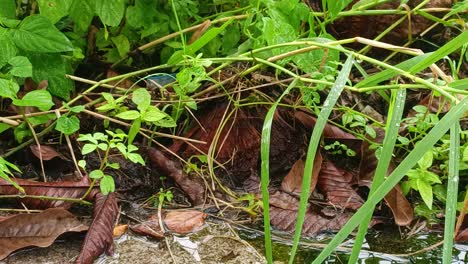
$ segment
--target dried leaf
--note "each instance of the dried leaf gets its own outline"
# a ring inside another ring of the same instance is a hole
[[[88,227],[84,225],[72,214],[65,209],[57,208],[52,208],[37,214],[21,214],[10,217],[0,222],[0,259],[4,259],[6,257],[12,252],[22,248],[31,246],[46,247],[52,244],[58,236],[66,232],[80,232],[88,229]]]
[[[335,126],[327,123],[323,131],[323,134],[324,138],[337,139],[356,139],[356,137],[351,134],[350,134]],[[310,129],[313,129],[316,123],[317,119],[317,118],[311,115],[301,111],[297,111],[294,113],[294,117],[298,120],[306,127]]]
[[[194,179],[191,179],[188,174],[183,171],[179,163],[174,161],[166,156],[164,153],[154,148],[150,148],[148,151],[148,154],[151,161],[165,173],[170,177],[174,179],[176,182],[184,191],[190,198],[192,202],[196,205],[202,204],[204,200],[205,187],[202,183]]]
[[[393,214],[395,223],[400,226],[405,226],[409,225],[412,221],[414,217],[413,213],[413,209],[411,205],[403,194],[400,185],[396,185],[384,198],[385,201],[391,210]]]
[[[100,255],[104,252],[108,255],[113,254],[113,233],[114,225],[119,214],[119,210],[115,193],[110,193],[107,195],[103,195],[98,193],[95,199],[93,215],[93,219],[81,248],[81,252],[75,261],[76,264],[91,264]]]
[[[139,234],[144,235],[150,236],[156,239],[160,239],[164,238],[164,234],[159,224],[158,216],[156,215],[152,215],[148,220],[142,223],[130,226],[130,229],[134,232]]]
[[[25,189],[25,194],[30,195],[36,195],[53,197],[78,198],[82,197],[86,192],[90,185],[89,177],[83,177],[81,180],[76,182],[72,181],[46,182],[38,182],[21,179],[12,179]],[[73,204],[65,201],[24,198],[20,201],[31,209],[43,209],[59,207],[68,208]],[[0,179],[0,194],[7,195],[15,195],[19,194],[17,189],[8,182],[1,178]],[[98,189],[96,188],[85,198],[88,200],[92,200]]]
[[[191,210],[189,211],[172,211],[167,214],[164,219],[164,222],[168,229],[179,234],[183,234],[195,232],[201,229],[205,222],[204,220],[207,216],[207,214],[199,211]]]
[[[46,145],[41,145],[40,147],[40,151],[38,145],[30,145],[30,148],[32,152],[34,155],[35,156],[40,159],[42,155],[42,159],[46,161],[50,160],[56,157],[66,160],[66,159],[62,154],[58,153],[55,149],[50,146]]]
[[[113,230],[113,237],[119,237],[123,235],[128,229],[128,225],[126,224],[119,224],[121,225],[117,225]]]
[[[305,162],[300,158],[292,167],[290,171],[283,180],[281,184],[281,189],[284,191],[299,194],[301,193]],[[312,179],[310,189],[310,194],[314,191],[318,178],[321,168],[322,161],[322,157],[319,151],[317,151],[315,156],[313,168],[312,173]]]

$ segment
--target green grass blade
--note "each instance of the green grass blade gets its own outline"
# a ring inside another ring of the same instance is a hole
[[[408,70],[409,73],[415,74],[428,67],[439,60],[448,55],[454,52],[462,46],[468,42],[468,31],[465,31],[438,49],[425,59]]]
[[[271,264],[273,261],[272,252],[271,229],[270,225],[269,208],[269,195],[268,188],[270,176],[269,175],[269,166],[270,144],[271,130],[274,114],[279,103],[285,95],[289,93],[291,89],[295,87],[298,80],[299,79],[295,79],[288,87],[279,98],[271,107],[266,115],[262,130],[261,141],[261,186],[262,198],[264,213],[264,218],[265,248],[267,261]]]
[[[468,78],[465,78],[463,79],[451,82],[448,86],[455,89],[466,90],[468,89]]]
[[[454,236],[454,232],[456,219],[456,210],[458,191],[459,172],[460,138],[460,130],[459,123],[455,123],[450,130],[450,142],[449,167],[448,184],[445,217],[444,239],[443,254],[443,263],[452,263],[452,249]]]
[[[406,98],[406,89],[401,89],[397,91],[393,91],[394,95],[392,98],[393,99],[389,109],[388,120],[386,127],[386,132],[381,153],[381,156],[376,168],[372,184],[370,190],[369,196],[371,196],[379,186],[383,183],[390,163],[395,144],[397,138]],[[348,263],[357,263],[357,260],[370,222],[372,218],[372,213],[371,213],[365,217],[360,225],[358,233],[355,239],[352,252]],[[374,208],[371,209],[373,212]]]
[[[318,117],[317,122],[313,130],[309,144],[305,165],[298,213],[296,222],[296,226],[293,245],[291,251],[289,263],[293,263],[294,258],[297,250],[302,231],[302,226],[304,222],[307,204],[310,193],[310,189],[312,172],[315,155],[320,141],[323,130],[327,122],[328,118],[342,91],[349,77],[350,71],[352,67],[354,58],[353,56],[349,56],[341,70],[323,105],[323,107]]]
[[[341,242],[345,240],[350,233],[359,225],[364,217],[372,212],[376,204],[383,199],[386,194],[404,177],[408,170],[410,170],[425,153],[430,150],[433,146],[447,131],[468,109],[468,97],[467,97],[449,111],[431,130],[422,140],[417,143],[415,147],[386,180],[368,199],[361,208],[357,211],[328,244],[326,248],[322,250],[318,257],[312,262],[315,264],[320,264],[338,247]]]

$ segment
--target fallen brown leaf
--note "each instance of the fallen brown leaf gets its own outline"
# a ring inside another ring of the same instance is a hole
[[[168,229],[174,232],[181,234],[185,234],[195,232],[201,229],[205,222],[205,218],[207,217],[207,214],[203,212],[192,210],[188,211],[172,211],[167,214],[164,219],[164,222]]]
[[[12,252],[22,248],[31,246],[46,247],[52,244],[58,236],[66,232],[80,232],[88,229],[88,227],[84,225],[72,214],[65,209],[57,208],[51,208],[37,214],[21,214],[9,217],[0,222],[0,259],[3,259],[8,256]]]
[[[93,219],[81,248],[80,254],[75,261],[76,264],[91,264],[100,255],[104,252],[108,255],[113,254],[113,233],[114,225],[119,214],[119,210],[115,193],[110,193],[107,195],[103,195],[99,192],[95,197],[93,216]]]
[[[284,191],[299,194],[301,193],[305,162],[300,158],[292,167],[289,172],[283,180],[281,184],[281,189]],[[312,178],[310,188],[310,194],[314,191],[318,178],[321,168],[322,161],[322,157],[319,150],[317,151],[315,156],[312,173]]]
[[[39,146],[35,144],[34,145],[30,145],[30,148],[32,152],[37,158],[41,158],[42,156],[42,160],[48,161],[56,157],[66,160],[66,158],[61,154],[56,151],[53,147],[46,145],[41,145],[39,151]]]
[[[117,225],[113,230],[113,237],[119,237],[123,235],[128,229],[128,225],[126,224],[119,224],[121,225]]]
[[[131,225],[130,228],[132,231],[139,234],[144,235],[150,236],[156,239],[160,239],[164,238],[164,235],[159,224],[158,216],[157,215],[153,215],[146,221],[135,225]]]

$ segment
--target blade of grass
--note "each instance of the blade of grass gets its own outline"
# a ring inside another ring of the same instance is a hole
[[[288,94],[292,88],[296,86],[298,79],[295,79],[287,88],[274,104],[271,107],[266,115],[262,130],[261,143],[261,187],[264,216],[263,214],[264,220],[265,247],[267,262],[270,264],[273,262],[272,253],[271,228],[270,226],[269,207],[269,194],[268,190],[269,180],[269,167],[270,145],[271,129],[273,121],[274,114],[278,105],[284,96]]]
[[[389,167],[398,133],[406,99],[406,89],[401,89],[397,91],[392,91],[393,95],[388,115],[389,116],[386,128],[386,132],[381,151],[381,156],[378,162],[374,175],[373,181],[370,190],[369,196],[376,192],[375,191],[384,181]],[[372,218],[372,213],[365,217],[360,225],[358,233],[355,239],[352,252],[348,263],[357,263],[357,260],[370,222]],[[375,210],[372,207],[371,211]]]
[[[363,205],[349,220],[321,252],[317,258],[312,262],[315,264],[321,264],[339,245],[361,222],[364,217],[370,213],[378,202],[382,200],[387,193],[404,177],[408,170],[412,169],[422,155],[431,149],[433,146],[447,131],[468,109],[468,97],[467,97],[449,111],[431,130],[422,140],[418,142],[413,150],[409,154],[391,174],[381,186],[377,189],[373,195],[369,196],[368,200]]]
[[[443,258],[443,263],[445,264],[452,263],[452,250],[456,217],[456,211],[458,191],[459,172],[460,138],[460,128],[458,123],[455,123],[450,130],[450,141],[449,164],[449,168],[447,196],[446,205],[444,235]]]
[[[302,231],[302,227],[304,222],[307,204],[310,193],[310,189],[313,165],[315,156],[321,137],[324,128],[327,122],[329,116],[340,95],[343,90],[345,85],[348,80],[351,68],[352,68],[354,57],[350,55],[347,59],[338,75],[336,80],[328,95],[328,96],[323,104],[323,108],[318,116],[317,122],[313,130],[309,144],[305,165],[298,213],[296,222],[296,226],[293,244],[290,255],[289,264],[293,263],[298,246]]]

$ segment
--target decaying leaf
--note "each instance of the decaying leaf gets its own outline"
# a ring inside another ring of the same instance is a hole
[[[35,144],[29,146],[32,152],[37,158],[41,158],[46,161],[50,160],[56,157],[66,160],[66,159],[63,155],[56,151],[53,147],[46,145],[41,145],[39,151],[39,146]]]
[[[107,195],[103,195],[99,192],[97,195],[96,193],[93,214],[93,219],[81,248],[80,254],[75,261],[76,264],[90,264],[100,255],[104,252],[108,255],[113,254],[113,233],[114,225],[119,214],[119,210],[115,193],[110,193]]]
[[[3,259],[14,251],[22,248],[31,246],[46,247],[52,244],[58,236],[66,232],[79,232],[87,230],[87,226],[82,224],[76,217],[65,209],[57,208],[51,208],[37,214],[21,214],[9,217],[0,222],[0,259]]]
[[[76,182],[72,181],[46,182],[38,182],[20,179],[12,179],[25,189],[25,194],[30,195],[36,195],[53,197],[78,198],[82,197],[86,192],[90,185],[89,177],[83,177],[81,180]],[[31,209],[43,209],[59,207],[68,208],[73,204],[65,201],[39,199],[25,198],[20,201]],[[8,182],[1,178],[0,179],[0,194],[11,195],[17,195],[19,191]],[[88,200],[92,200],[98,189],[94,189],[86,198]]]
[[[123,235],[128,229],[128,225],[126,224],[120,224],[116,226],[113,230],[113,237],[119,237]]]
[[[301,193],[305,162],[300,158],[292,167],[289,172],[283,180],[281,184],[281,189],[288,192],[299,194]],[[319,175],[321,168],[322,161],[322,157],[319,150],[317,151],[315,156],[312,173],[312,177],[310,189],[310,194],[314,191]]]
[[[164,222],[168,229],[179,234],[183,234],[195,232],[201,229],[205,222],[205,218],[207,217],[207,214],[203,212],[192,210],[187,211],[172,211],[167,214],[164,219]]]
[[[205,187],[202,183],[196,180],[191,178],[181,167],[179,163],[169,158],[162,152],[154,148],[149,148],[148,153],[149,157],[153,164],[158,167],[168,175],[169,177],[173,178],[182,189],[190,198],[192,202],[196,205],[202,204],[204,200]]]
[[[151,236],[152,237],[156,239],[160,239],[164,238],[164,234],[160,227],[158,218],[157,214],[150,216],[148,220],[144,222],[135,225],[131,225],[130,228],[133,232],[143,235]]]

